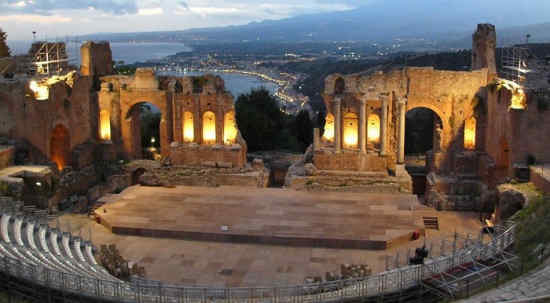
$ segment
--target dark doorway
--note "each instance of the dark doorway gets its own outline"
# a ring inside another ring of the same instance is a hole
[[[433,110],[426,108],[420,107],[409,110],[406,115],[405,142],[405,152],[406,168],[412,178],[413,184],[413,193],[419,196],[424,196],[426,189],[426,178],[428,171],[426,165],[426,153],[433,150],[436,144],[441,144],[441,138],[442,122],[439,116]]]
[[[160,122],[163,116],[157,106],[147,102],[143,102],[134,105],[128,112],[126,119],[131,121],[132,144],[134,153],[134,158],[139,159],[149,159],[154,160],[159,158],[161,153],[160,144]]]

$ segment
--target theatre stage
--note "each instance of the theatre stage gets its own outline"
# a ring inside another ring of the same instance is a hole
[[[306,192],[284,189],[274,189],[226,186],[213,188],[178,186],[174,188],[134,186],[111,198],[112,201],[97,209],[96,213],[101,223],[116,234],[161,238],[170,238],[203,241],[211,241],[336,248],[374,249],[379,251],[410,240],[413,232],[425,233],[421,217],[427,215],[437,216],[437,212],[419,204],[415,196],[407,194],[376,194],[329,192]]]

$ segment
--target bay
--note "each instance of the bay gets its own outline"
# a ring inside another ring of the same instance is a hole
[[[239,95],[249,93],[253,89],[257,89],[263,87],[267,89],[272,95],[278,90],[278,85],[272,82],[266,81],[253,76],[239,74],[237,73],[208,72],[198,72],[192,71],[190,72],[181,73],[177,72],[159,72],[160,75],[165,75],[182,77],[187,76],[199,76],[207,74],[211,74],[219,76],[224,80],[226,89],[231,92],[235,99],[237,99]]]

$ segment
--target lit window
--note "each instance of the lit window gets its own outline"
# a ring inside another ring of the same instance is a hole
[[[107,141],[111,140],[111,134],[110,119],[110,115],[109,111],[105,110],[101,110],[100,113],[100,138],[103,140]]]
[[[347,113],[344,117],[344,148],[358,148],[358,116],[354,113]]]
[[[335,141],[334,140],[334,116],[330,113],[328,113],[325,120],[324,132],[323,137],[326,141],[331,142]]]
[[[226,113],[224,119],[224,143],[228,145],[233,144],[236,142],[237,133],[237,129],[235,119],[234,111],[229,111],[231,112]]]
[[[372,114],[368,116],[368,129],[368,141],[374,143],[378,143],[380,139],[380,120],[379,116],[375,114]]]
[[[203,114],[203,142],[206,144],[215,144],[216,142],[216,123],[215,119],[216,119],[214,112],[208,111]]]
[[[194,141],[194,124],[193,115],[192,113],[187,111],[188,112],[184,112],[183,117],[183,129],[184,141],[185,143],[189,143]]]
[[[465,121],[464,136],[464,148],[466,149],[473,150],[475,149],[476,141],[476,120],[473,116],[471,118]]]

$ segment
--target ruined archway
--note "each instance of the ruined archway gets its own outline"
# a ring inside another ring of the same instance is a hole
[[[439,115],[434,111],[426,107],[417,107],[407,111],[406,115],[405,134],[405,155],[410,156],[419,156],[424,155],[435,148],[439,150],[442,144],[441,131],[443,128],[443,124]]]
[[[61,124],[57,124],[54,128],[51,134],[50,141],[50,160],[55,163],[60,171],[69,164],[70,158],[70,136],[69,132],[67,128]]]
[[[422,196],[426,190],[426,177],[428,170],[426,163],[428,153],[438,152],[441,151],[443,140],[443,122],[438,114],[432,109],[425,107],[416,107],[407,111],[406,115],[405,130],[405,156],[406,168],[413,180],[413,193]]]
[[[129,147],[130,145],[131,156],[135,159],[159,159],[161,152],[161,142],[160,125],[162,118],[162,114],[159,108],[153,104],[148,102],[139,102],[130,107],[125,117],[126,121],[129,125],[130,130]]]

